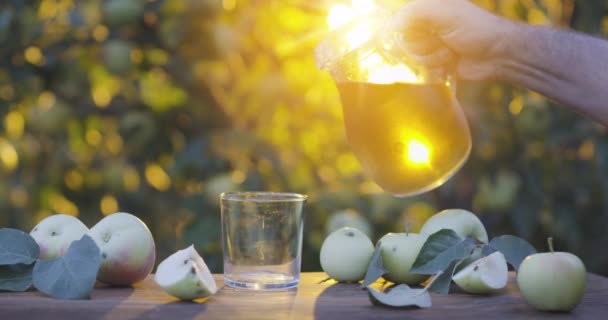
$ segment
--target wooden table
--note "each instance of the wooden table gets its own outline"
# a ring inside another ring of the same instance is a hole
[[[88,319],[292,319],[336,319],[340,320],[363,319],[508,319],[608,319],[608,278],[590,274],[588,278],[588,285],[582,303],[570,314],[540,312],[527,305],[519,293],[511,272],[508,287],[500,293],[490,296],[477,296],[456,292],[449,295],[432,295],[433,305],[430,309],[397,309],[374,306],[368,301],[367,293],[353,284],[337,284],[332,281],[320,283],[327,276],[323,273],[304,273],[298,290],[279,292],[258,292],[240,291],[224,287],[218,293],[206,302],[180,302],[166,294],[155,284],[151,277],[134,288],[119,288],[99,287],[93,292],[91,300],[68,301],[49,298],[36,291],[21,293],[0,293],[0,319],[65,319],[69,320]],[[219,286],[223,287],[221,275],[215,275]]]

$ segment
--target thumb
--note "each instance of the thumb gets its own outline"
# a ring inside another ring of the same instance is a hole
[[[396,30],[403,32],[405,36],[410,35],[420,37],[421,33],[435,32],[440,33],[450,27],[452,17],[451,12],[453,11],[447,7],[455,0],[440,1],[438,0],[414,0],[407,3],[392,17],[390,22],[392,27]]]

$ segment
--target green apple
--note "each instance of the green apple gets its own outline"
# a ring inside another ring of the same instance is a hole
[[[411,285],[419,284],[429,277],[426,275],[414,274],[409,272],[427,238],[426,235],[411,233],[388,233],[379,240],[381,247],[381,252],[383,264],[388,273],[383,276],[386,280],[396,283],[403,283]]]
[[[469,237],[484,243],[488,243],[488,236],[485,227],[476,215],[466,210],[460,209],[446,209],[434,215],[426,221],[421,229],[420,233],[428,236],[442,229],[450,229],[463,238]],[[482,257],[481,250],[475,249],[471,256],[467,258],[458,266],[457,271],[458,271],[467,266],[474,261]]]
[[[32,112],[28,117],[27,123],[34,129],[43,133],[52,133],[61,130],[65,127],[65,123],[69,121],[72,114],[70,107],[60,100],[58,99],[51,107],[38,109],[36,112]]]
[[[117,74],[124,74],[129,71],[133,67],[133,63],[131,59],[131,54],[133,47],[129,42],[122,40],[107,40],[103,46],[103,60],[104,64],[108,70],[112,73]]]
[[[493,210],[505,210],[509,208],[513,205],[521,184],[520,177],[513,172],[501,170],[497,175],[494,182],[487,177],[481,178],[479,182],[478,191],[475,195],[473,200],[474,206]]]
[[[137,20],[143,16],[145,2],[142,0],[109,0],[104,3],[103,10],[104,18],[105,22],[111,26],[118,26],[137,22]]]
[[[322,269],[332,278],[341,282],[356,282],[363,279],[374,251],[374,246],[370,239],[362,232],[354,228],[344,227],[331,233],[324,241],[321,247],[320,254],[320,261]]]
[[[176,252],[161,262],[158,267],[155,276],[155,281],[165,292],[182,300],[191,300],[201,298],[205,298],[216,293],[217,289],[216,283],[211,273],[203,259],[192,246]]]
[[[357,211],[353,209],[346,209],[334,212],[330,217],[326,226],[326,234],[329,234],[334,231],[344,227],[349,227],[357,229],[365,233],[368,237],[372,237],[372,228],[367,219],[363,216]]]
[[[485,227],[476,215],[466,210],[460,209],[446,209],[434,215],[426,221],[421,229],[420,233],[428,236],[442,229],[450,229],[456,232],[462,238],[470,237],[484,243],[488,243],[488,236]]]
[[[468,293],[483,294],[490,293],[501,289],[506,286],[508,278],[508,269],[507,262],[504,256],[501,252],[497,251],[470,264],[453,276],[452,280],[461,288]]]
[[[239,185],[235,183],[230,173],[221,173],[214,176],[205,181],[205,188],[203,189],[203,193],[206,199],[211,203],[218,206],[220,205],[220,195],[225,192],[233,192],[239,190]]]
[[[39,246],[40,252],[39,259],[53,259],[64,255],[72,242],[76,240],[80,240],[89,230],[79,219],[73,216],[62,214],[56,214],[48,217],[39,222],[32,230],[30,234]]]
[[[554,252],[551,238],[548,239],[550,252],[534,254],[529,256],[524,259],[519,268],[517,276],[517,283],[524,298],[534,307],[540,310],[547,311],[562,311],[566,312],[575,308],[582,298],[586,285],[586,270],[582,261],[576,256],[570,253],[564,252]]]

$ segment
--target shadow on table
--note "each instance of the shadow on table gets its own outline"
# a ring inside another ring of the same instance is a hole
[[[131,287],[124,287],[120,288],[100,286],[98,285],[93,292],[90,299],[74,300],[62,300],[48,296],[41,292],[34,290],[30,290],[24,293],[17,294],[13,293],[4,297],[0,297],[0,319],[32,319],[36,318],[45,319],[64,319],[69,316],[72,319],[98,319],[110,317],[112,311],[118,308],[133,295],[135,289]]]
[[[118,310],[120,310],[122,305],[126,304],[129,300],[133,298],[137,290],[137,286],[111,286],[99,283],[97,283],[93,292],[91,298],[88,302],[92,302],[86,309],[82,310],[85,313],[81,317],[94,319],[99,318],[114,318],[114,315],[119,313]],[[73,314],[71,311],[69,315]]]
[[[593,299],[588,293],[582,303],[573,311],[569,313],[540,312],[529,306],[521,296],[511,280],[508,287],[496,293],[485,295],[479,295],[467,294],[456,286],[452,285],[449,295],[432,294],[433,306],[427,309],[407,308],[392,308],[372,305],[365,290],[359,288],[359,284],[350,284],[336,283],[323,290],[317,298],[314,305],[314,319],[346,319],[350,320],[365,319],[483,319],[487,318],[500,319],[606,319],[606,299],[595,292]]]
[[[367,291],[360,288],[359,284],[336,283],[323,290],[316,300],[314,308],[314,319],[347,319],[351,320],[376,318],[403,319],[407,316],[412,316],[422,310],[420,309],[407,309],[414,313],[404,314],[403,309],[384,307],[378,307],[373,305],[369,299]]]
[[[166,319],[187,319],[204,318],[209,304],[205,301],[202,302],[198,301],[174,301],[158,305],[141,313],[136,316],[129,318],[131,320]]]
[[[372,306],[367,297],[367,293],[356,284],[335,283],[322,291],[315,301],[314,310],[314,319],[348,319],[352,318],[357,319],[366,314],[369,315],[369,310],[364,311],[365,313],[361,314],[362,309],[367,309],[366,306]],[[355,313],[359,313],[358,317]]]
[[[295,305],[296,298],[298,294],[298,290],[278,291],[256,291],[242,290],[222,287],[217,294],[205,300],[197,300],[192,302],[172,300],[161,304],[156,304],[149,309],[149,305],[141,307],[146,309],[128,317],[129,320],[142,319],[247,319],[251,320],[260,319],[297,319],[299,313]]]

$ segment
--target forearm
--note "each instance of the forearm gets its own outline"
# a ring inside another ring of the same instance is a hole
[[[504,54],[497,64],[497,78],[534,90],[561,104],[569,106],[580,112],[588,115],[605,125],[608,125],[608,41],[573,32],[517,24],[509,25],[510,30],[505,36],[503,50]]]

